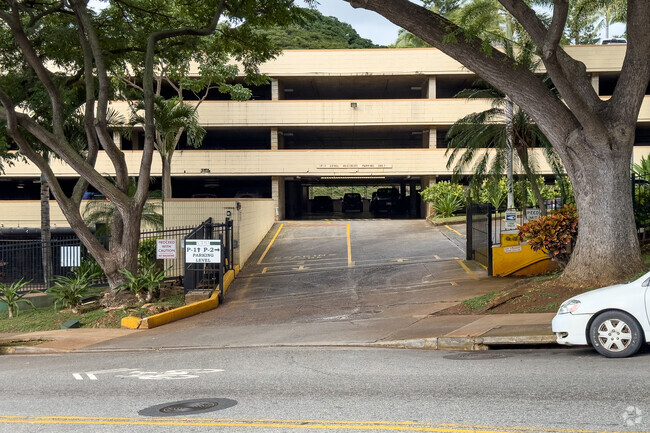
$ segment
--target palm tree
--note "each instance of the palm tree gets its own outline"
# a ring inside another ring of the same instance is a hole
[[[182,99],[178,97],[167,99],[156,95],[154,104],[155,147],[158,151],[162,162],[162,185],[163,199],[172,198],[171,173],[171,165],[173,154],[183,133],[186,132],[188,146],[197,147],[201,145],[206,133],[205,129],[201,127],[198,120],[197,107],[184,103]],[[133,125],[145,123],[143,117],[136,114],[132,120]],[[135,107],[136,111],[145,108],[140,104]]]
[[[88,200],[82,215],[87,226],[95,225],[96,228],[95,235],[101,238],[105,238],[110,235],[109,231],[112,226],[113,220],[116,214],[114,205],[109,200]],[[148,198],[143,208],[142,217],[142,224],[156,230],[162,229],[163,225],[162,205],[160,201],[162,197],[160,191],[149,191]],[[130,178],[128,192],[129,196],[133,196],[137,188],[137,184],[134,178]]]
[[[534,148],[542,148],[546,159],[557,174],[564,172],[559,159],[552,149],[549,141],[525,112],[514,105],[511,120],[511,129],[505,121],[509,102],[504,94],[492,87],[474,89],[467,89],[456,95],[457,97],[478,98],[492,98],[492,108],[482,112],[469,114],[456,122],[448,131],[447,168],[453,168],[454,175],[458,176],[470,166],[475,171],[470,181],[471,186],[477,185],[487,176],[503,174],[507,165],[509,128],[512,134],[512,147],[527,178],[530,182],[542,214],[546,214],[545,203],[536,181],[537,176],[534,169],[534,164],[529,151]]]

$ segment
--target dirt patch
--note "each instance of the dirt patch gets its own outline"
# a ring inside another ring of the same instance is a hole
[[[585,289],[565,285],[555,276],[549,277],[539,277],[520,279],[513,281],[506,290],[492,292],[480,298],[476,298],[438,312],[437,315],[472,314],[501,314],[524,313],[555,313],[562,302],[571,297],[586,291]]]

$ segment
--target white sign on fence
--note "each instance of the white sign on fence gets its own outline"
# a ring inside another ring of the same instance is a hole
[[[517,230],[517,223],[516,221],[517,215],[516,211],[512,210],[507,210],[505,213],[505,225],[504,229],[507,230]]]
[[[186,263],[220,263],[221,259],[221,240],[185,240],[185,251]]]
[[[176,239],[157,239],[156,259],[176,259],[177,257],[176,249],[177,245]]]
[[[76,267],[80,266],[81,260],[81,246],[60,246],[60,263],[61,267]]]

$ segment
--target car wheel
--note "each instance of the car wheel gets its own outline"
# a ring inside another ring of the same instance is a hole
[[[614,358],[622,358],[631,356],[638,352],[643,343],[642,329],[636,320],[629,314],[619,311],[610,311],[599,314],[593,321],[589,330],[590,341],[593,347],[601,354],[607,357]]]

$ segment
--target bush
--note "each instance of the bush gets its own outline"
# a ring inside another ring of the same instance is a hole
[[[577,238],[578,230],[578,220],[577,211],[574,205],[567,205],[550,216],[542,217],[519,226],[519,237],[530,245],[533,251],[542,251],[564,268],[568,262]]]
[[[133,275],[128,269],[118,271],[127,277],[128,281],[117,287],[118,292],[125,289],[135,295],[139,302],[149,302],[159,294],[160,284],[164,279],[165,275],[165,270],[156,269],[156,263],[151,263],[143,269],[139,271],[137,275]]]
[[[503,177],[499,179],[495,178],[485,179],[482,183],[479,195],[479,201],[483,203],[490,203],[496,211],[497,210],[501,209],[507,197],[507,179]]]
[[[8,286],[4,283],[0,283],[0,302],[6,304],[8,310],[9,318],[13,318],[18,314],[19,308],[19,304],[22,302],[30,305],[34,308],[34,304],[30,300],[24,299],[24,296],[35,291],[30,291],[21,293],[17,293],[32,280],[25,281],[21,278],[19,281],[15,282]]]
[[[62,307],[60,308],[70,307],[75,315],[79,313],[78,308],[86,297],[88,297],[90,290],[94,282],[103,277],[103,272],[96,262],[91,259],[86,259],[67,276],[55,276],[52,280],[54,285],[47,290],[47,293],[51,295],[55,300],[54,305],[55,308]]]
[[[436,214],[443,217],[447,217],[451,216],[462,208],[465,200],[465,191],[461,185],[443,181],[430,186],[422,191],[422,197],[425,202],[431,203]]]

